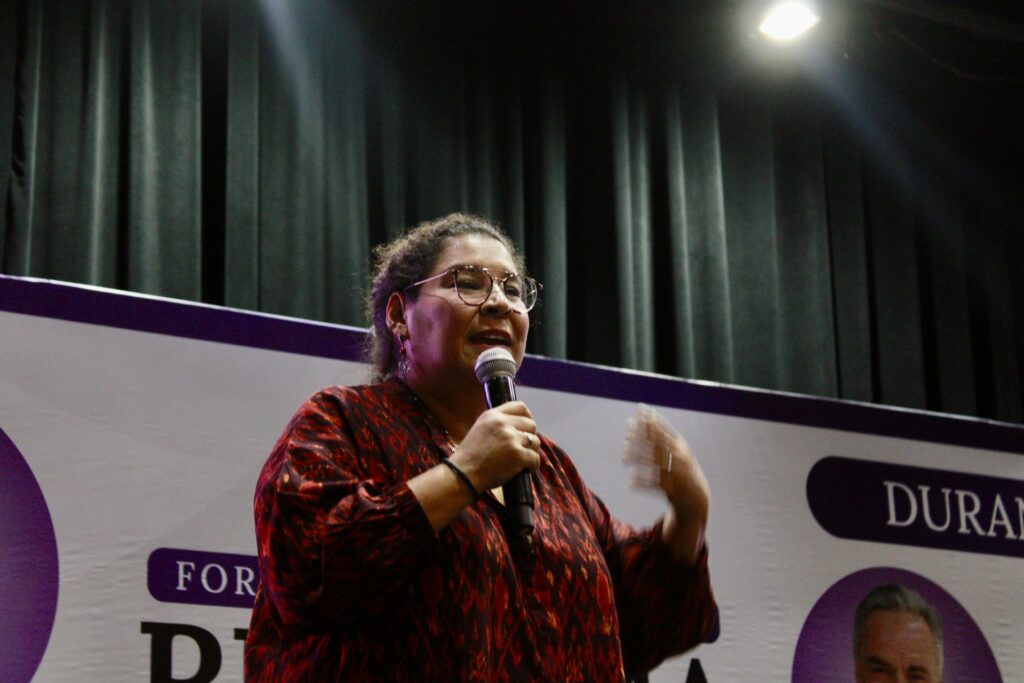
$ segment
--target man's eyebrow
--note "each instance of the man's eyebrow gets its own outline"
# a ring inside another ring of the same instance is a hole
[[[892,665],[885,660],[877,656],[871,656],[866,657],[866,662],[871,665],[880,666],[886,667],[887,669],[892,670]]]

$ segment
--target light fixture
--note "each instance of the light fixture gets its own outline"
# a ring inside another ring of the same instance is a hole
[[[803,34],[819,22],[820,18],[809,3],[796,0],[788,0],[774,4],[768,11],[759,27],[760,31],[774,40],[785,41],[793,40]]]

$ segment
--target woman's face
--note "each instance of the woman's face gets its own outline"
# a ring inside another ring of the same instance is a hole
[[[478,383],[475,373],[475,363],[481,352],[488,348],[498,346],[508,349],[519,365],[523,359],[529,326],[529,314],[514,311],[496,284],[486,302],[478,306],[466,305],[459,297],[450,278],[439,278],[419,286],[412,296],[406,296],[405,315],[408,338],[406,344],[409,366],[406,377],[411,386],[429,387],[436,392],[443,392],[452,387],[463,387],[468,382]],[[433,276],[457,265],[472,265],[486,268],[497,277],[516,270],[515,263],[507,250],[499,241],[484,235],[468,234],[451,239],[428,276]]]

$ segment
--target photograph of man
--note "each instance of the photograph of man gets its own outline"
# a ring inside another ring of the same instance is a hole
[[[941,621],[937,610],[914,590],[899,584],[883,584],[872,590],[861,602],[856,611],[854,623],[854,650],[855,678],[858,683],[902,683],[906,682],[943,683],[943,641]]]

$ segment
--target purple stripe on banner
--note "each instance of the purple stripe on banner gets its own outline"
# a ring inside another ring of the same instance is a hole
[[[809,473],[806,488],[809,507],[823,529],[840,538],[1017,557],[1024,557],[1024,481],[959,472],[829,456],[817,462]]]
[[[160,548],[151,553],[147,565],[147,581],[150,594],[159,601],[165,602],[246,608],[252,607],[259,580],[257,557],[252,556],[181,549]]]
[[[519,381],[527,386],[703,412],[1016,453],[1024,453],[1024,426],[918,411],[685,380],[643,373],[531,356],[519,372]],[[360,361],[365,331],[361,329],[74,285],[0,275],[0,310],[72,321],[349,361]]]
[[[365,333],[362,329],[302,320],[116,291],[0,275],[0,310],[76,322],[308,355],[354,361],[359,360]]]
[[[1024,426],[916,410],[856,403],[841,400],[698,382],[536,357],[523,365],[518,377],[523,385],[694,411],[917,440],[922,441],[1024,454]]]

